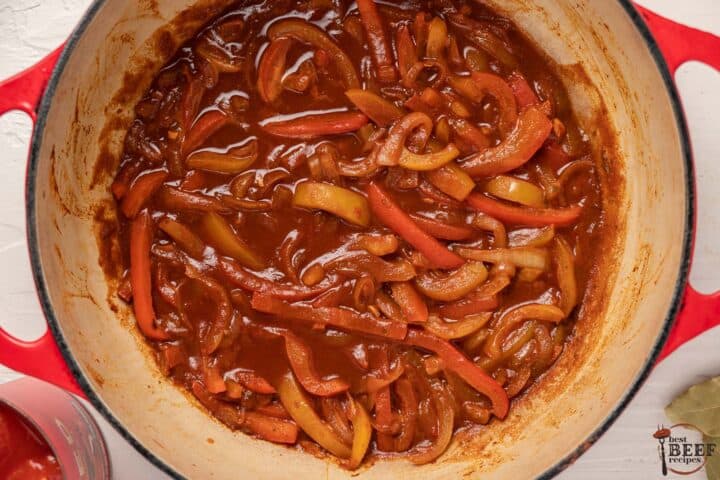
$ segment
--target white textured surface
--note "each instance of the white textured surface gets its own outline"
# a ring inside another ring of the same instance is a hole
[[[650,438],[656,424],[666,420],[661,410],[673,397],[691,385],[711,376],[720,375],[720,328],[716,328],[682,347],[655,369],[630,406],[597,444],[560,476],[563,480],[648,479],[660,478],[655,441]],[[30,339],[38,337],[46,329],[36,297],[26,250],[24,220],[24,178],[30,122],[24,114],[12,112],[0,118],[0,150],[3,154],[3,173],[0,180],[0,325],[21,338]],[[720,142],[717,137],[720,120],[720,73],[704,65],[689,62],[679,70],[676,79],[686,108],[696,160],[698,188],[698,226],[695,261],[691,277],[692,284],[700,291],[711,292],[720,288],[720,214],[717,208],[720,203]],[[64,40],[89,4],[89,0],[0,0],[0,78],[8,77],[40,59]],[[720,2],[716,0],[641,0],[643,5],[665,16],[720,35]],[[110,446],[115,479],[166,478],[131,448],[99,415],[95,414]],[[15,378],[19,375],[0,366],[0,382]],[[703,478],[701,473],[691,478]]]

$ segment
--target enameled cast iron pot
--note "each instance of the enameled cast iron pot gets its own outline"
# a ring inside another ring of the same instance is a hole
[[[360,472],[363,478],[457,478],[461,476],[489,478],[551,477],[569,465],[605,431],[630,400],[659,358],[719,320],[720,298],[703,296],[685,285],[691,254],[694,217],[694,182],[688,134],[671,73],[685,60],[696,59],[720,68],[720,38],[684,27],[642,10],[637,10],[626,0],[486,0],[489,4],[511,19],[558,64],[580,120],[595,142],[592,113],[601,111],[618,135],[616,149],[606,148],[598,164],[620,174],[620,185],[606,192],[608,215],[617,226],[617,236],[602,253],[603,265],[581,311],[576,336],[549,375],[513,408],[508,418],[455,442],[438,462],[417,468],[405,462],[382,462]],[[27,228],[32,268],[50,332],[35,342],[21,342],[0,330],[0,361],[15,369],[48,380],[84,396],[146,457],[169,474],[194,478],[349,478],[350,473],[327,461],[229,431],[198,408],[191,399],[160,376],[148,348],[136,332],[128,307],[116,301],[115,286],[100,269],[97,238],[96,216],[113,217],[108,182],[135,104],[153,77],[178,46],[223,7],[219,0],[95,0],[64,48],[0,86],[0,114],[13,108],[24,110],[36,120],[27,173]],[[98,161],[110,168],[97,170]]]

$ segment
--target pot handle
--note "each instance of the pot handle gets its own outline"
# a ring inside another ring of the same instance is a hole
[[[674,22],[636,4],[636,8],[643,18],[655,38],[670,71],[674,74],[681,65],[690,60],[700,61],[720,71],[720,37],[715,35]],[[664,347],[659,356],[659,362],[684,343],[720,324],[720,291],[710,295],[700,294],[688,284],[685,291],[681,308]]]
[[[653,35],[670,70],[674,74],[681,65],[688,61],[695,60],[706,64],[720,71],[720,38],[714,34],[680,24],[657,14],[635,3],[635,7],[641,15]]]
[[[13,370],[47,381],[78,395],[85,396],[65,361],[49,328],[40,338],[33,341],[21,341],[0,328],[0,362]],[[19,110],[28,114],[35,123],[37,115],[37,108],[54,66],[62,50],[61,46],[29,68],[0,83],[0,116],[12,110]]]

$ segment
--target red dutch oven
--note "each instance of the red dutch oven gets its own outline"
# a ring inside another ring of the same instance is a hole
[[[606,201],[617,232],[611,250],[602,253],[608,260],[585,298],[573,340],[552,370],[531,392],[515,404],[509,417],[454,443],[437,462],[419,468],[400,461],[381,462],[359,472],[365,478],[421,476],[425,478],[471,477],[496,478],[552,477],[573,462],[610,426],[638,390],[654,364],[683,343],[720,322],[720,295],[704,296],[685,284],[691,257],[695,208],[693,168],[687,129],[672,75],[686,60],[698,60],[720,70],[720,38],[667,20],[624,0],[486,0],[489,5],[510,18],[558,64],[580,122],[592,136],[593,115],[600,110],[616,134],[616,168],[621,182]],[[116,164],[134,105],[175,49],[225,5],[220,0],[95,0],[66,44],[29,69],[0,84],[0,114],[13,109],[25,110],[35,122],[27,173],[26,196],[28,241],[34,277],[49,329],[39,340],[23,343],[0,329],[0,361],[13,369],[46,380],[87,398],[140,453],[172,476],[200,478],[318,478],[349,478],[351,474],[331,462],[234,433],[211,419],[159,373],[127,307],[116,300],[114,281],[105,277],[98,261],[103,254],[98,247],[98,217],[114,218],[108,176],[95,166]]]

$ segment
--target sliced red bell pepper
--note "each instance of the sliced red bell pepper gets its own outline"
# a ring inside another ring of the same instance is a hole
[[[261,394],[267,394],[267,395],[276,393],[276,389],[265,379],[253,371],[243,370],[235,370],[230,373],[231,378],[235,379],[245,387],[253,392]]]
[[[438,268],[450,269],[460,267],[465,261],[454,253],[447,249],[447,247],[425,232],[412,220],[376,182],[371,182],[367,188],[368,199],[372,210],[376,217],[385,225],[389,227],[419,251],[434,265]]]
[[[283,90],[282,79],[286,65],[287,54],[292,42],[291,38],[282,37],[271,41],[268,47],[264,52],[258,67],[258,77],[257,84],[258,92],[263,100],[267,103],[271,103],[278,99]]]
[[[513,72],[507,79],[507,81],[514,94],[519,108],[522,109],[530,105],[535,105],[541,103],[538,97],[523,75],[518,72]]]
[[[544,164],[553,169],[553,173],[557,172],[564,166],[571,161],[570,157],[563,149],[560,145],[554,142],[549,143],[540,150],[537,155],[537,159],[538,163]]]
[[[168,172],[164,171],[155,171],[140,176],[135,179],[123,199],[121,205],[121,210],[126,217],[130,219],[134,218],[140,210],[154,193],[159,189],[168,176]]]
[[[249,411],[245,413],[244,425],[254,434],[261,438],[275,443],[288,444],[292,444],[296,443],[299,430],[297,425],[291,421],[266,415],[252,411]]]
[[[329,379],[325,379],[320,376],[313,365],[313,355],[311,347],[305,343],[302,339],[291,332],[287,331],[283,335],[285,339],[286,353],[291,367],[297,379],[306,391],[314,395],[326,397],[336,395],[349,389],[349,383],[337,377]]]
[[[412,219],[422,230],[436,238],[454,241],[464,240],[472,236],[473,232],[472,228],[466,225],[454,225],[446,223],[417,214],[411,214],[410,216]]]
[[[515,127],[499,145],[484,150],[466,159],[460,166],[473,177],[485,177],[508,172],[517,168],[528,162],[546,140],[552,129],[552,123],[542,111],[536,106],[530,106],[520,113]]]
[[[150,248],[152,240],[152,231],[153,225],[151,215],[146,209],[136,216],[131,225],[130,234],[130,276],[133,294],[133,308],[138,325],[142,333],[151,340],[165,340],[169,338],[168,334],[160,329],[155,324],[155,313],[152,302],[151,281]]]
[[[399,306],[405,318],[412,323],[426,323],[429,315],[427,305],[420,294],[416,290],[410,282],[397,282],[390,285],[392,298]]]
[[[499,383],[477,366],[449,342],[439,338],[428,332],[409,328],[405,343],[422,348],[438,355],[442,361],[445,368],[455,373],[476,390],[489,398],[493,406],[493,413],[502,420],[507,415],[509,408],[509,400],[507,394]]]
[[[398,65],[400,76],[400,78],[404,78],[415,63],[417,63],[418,59],[416,48],[412,41],[408,27],[404,25],[401,25],[396,32],[396,46]]]
[[[343,50],[337,45],[335,41],[322,30],[316,26],[303,19],[293,18],[278,21],[272,24],[268,31],[268,35],[271,39],[275,39],[283,37],[290,37],[311,45],[322,51],[327,52],[332,58],[339,72],[343,79],[346,89],[355,88],[360,88],[360,82],[354,66],[351,60]]]
[[[467,197],[466,201],[472,208],[506,223],[536,227],[540,227],[549,225],[562,226],[566,226],[576,222],[582,211],[582,205],[576,205],[559,208],[536,208],[511,205],[491,198],[479,193],[474,193]]]
[[[357,4],[363,26],[368,36],[368,43],[373,61],[376,67],[378,80],[382,83],[391,83],[397,80],[397,73],[395,69],[392,54],[392,48],[386,36],[378,10],[374,0],[357,0]]]
[[[329,112],[331,113],[311,114],[289,120],[266,123],[262,126],[263,130],[270,134],[286,138],[305,139],[311,139],[327,135],[334,135],[348,133],[356,131],[368,123],[369,120],[367,116],[360,112]]]
[[[211,136],[224,126],[231,122],[231,118],[219,110],[212,110],[202,115],[192,126],[185,136],[181,148],[183,158],[200,146]]]

